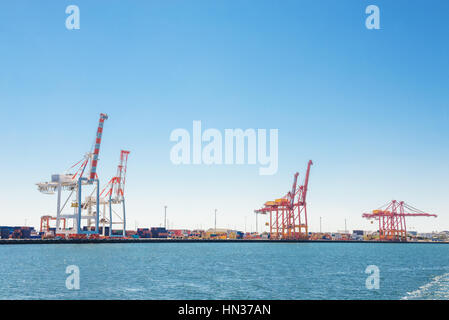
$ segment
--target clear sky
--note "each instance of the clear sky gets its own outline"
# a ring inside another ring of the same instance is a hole
[[[449,1],[266,1],[179,0],[175,1],[17,1],[0,2],[0,144],[1,150],[0,225],[38,225],[41,214],[55,214],[56,198],[38,192],[34,183],[50,179],[51,174],[62,172],[82,157],[92,145],[100,111],[107,113],[98,172],[104,184],[114,174],[121,148],[130,150],[127,185],[128,226],[157,226],[163,223],[163,206],[167,205],[170,228],[214,227],[214,208],[218,209],[217,226],[244,229],[246,216],[247,230],[255,229],[254,211],[267,201],[284,195],[291,187],[294,172],[299,171],[302,181],[308,159],[313,159],[308,196],[310,230],[318,230],[321,215],[325,231],[343,230],[345,218],[349,229],[376,229],[360,215],[393,199],[403,200],[420,209],[438,214],[438,218],[410,218],[407,223],[410,229],[424,231],[449,230],[449,40]],[[279,129],[279,171],[273,176],[260,176],[255,165],[213,166],[175,166],[170,161],[170,133],[178,127],[192,131],[192,120],[201,120],[204,129],[249,128]],[[72,3],[80,7],[80,30],[67,30],[65,8]],[[365,9],[370,3],[380,7],[380,30],[367,30]]]

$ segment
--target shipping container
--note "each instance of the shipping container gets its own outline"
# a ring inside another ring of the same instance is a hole
[[[1,230],[0,228],[0,233],[1,239],[8,239],[10,234],[10,232],[8,228],[2,228]]]

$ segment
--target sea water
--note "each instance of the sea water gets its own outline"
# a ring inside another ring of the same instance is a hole
[[[60,244],[0,245],[0,299],[449,299],[449,244],[345,243],[140,243],[109,243],[105,244]],[[374,289],[366,284],[370,274],[365,272],[369,265],[377,266],[379,273],[379,289]],[[79,275],[79,290],[67,284],[68,278]],[[70,273],[74,265],[80,274]]]

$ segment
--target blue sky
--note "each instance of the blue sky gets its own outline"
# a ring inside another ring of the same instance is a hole
[[[128,226],[155,226],[163,223],[163,206],[167,204],[169,224],[176,228],[213,227],[214,209],[218,209],[217,226],[243,228],[247,218],[247,230],[255,228],[254,210],[266,201],[283,195],[290,189],[294,172],[299,171],[301,180],[308,160],[313,160],[309,189],[309,221],[312,230],[318,230],[321,215],[324,230],[343,230],[345,217],[350,229],[375,229],[360,216],[365,211],[374,209],[392,199],[403,200],[419,208],[440,215],[437,219],[419,218],[407,220],[409,228],[424,231],[449,230],[449,148],[449,46],[448,1],[442,1],[155,1],[19,1],[0,3],[0,146],[3,153],[0,162],[2,172],[0,225],[38,224],[41,214],[55,214],[56,198],[38,193],[34,184],[49,179],[52,173],[62,172],[82,157],[92,145],[100,111],[107,113],[98,173],[105,184],[115,172],[120,149],[130,149],[127,188]],[[252,128],[279,129],[279,170],[275,176],[258,176],[258,166],[174,166],[170,161],[170,132],[178,127],[192,131],[192,120],[201,120],[204,128]],[[68,31],[65,27],[65,7],[78,4],[81,14],[81,29]],[[380,7],[380,30],[365,29],[365,7],[371,3]]]

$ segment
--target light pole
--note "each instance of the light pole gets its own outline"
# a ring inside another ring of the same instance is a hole
[[[322,218],[320,215],[320,233],[322,233]]]
[[[258,214],[256,211],[256,235],[258,232]]]
[[[214,232],[216,232],[216,221],[217,209],[215,209],[215,219],[214,230],[215,228]]]
[[[166,217],[167,205],[165,205],[164,208],[164,228],[168,227],[166,225]]]

